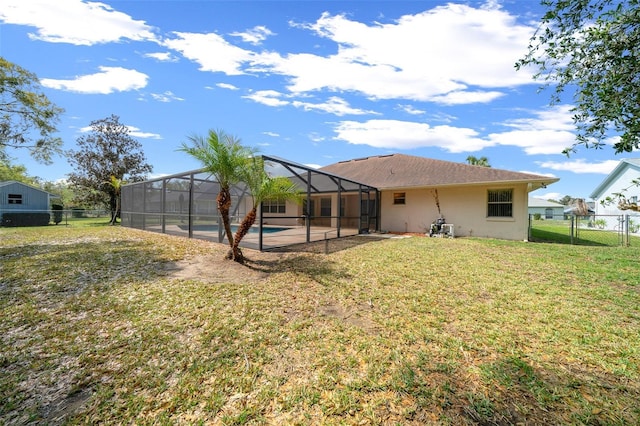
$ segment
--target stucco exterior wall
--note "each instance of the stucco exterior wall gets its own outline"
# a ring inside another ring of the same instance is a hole
[[[454,224],[455,236],[469,236],[484,237],[514,240],[527,240],[528,234],[528,195],[526,183],[517,185],[448,187],[437,189],[441,213],[445,218],[447,223]],[[439,216],[433,189],[411,189],[401,190],[394,190],[382,191],[381,198],[381,230],[393,232],[416,232],[423,233],[428,232],[431,223]],[[487,217],[488,189],[513,189],[513,217]],[[393,205],[394,199],[393,193],[406,192],[406,201],[404,205]]]

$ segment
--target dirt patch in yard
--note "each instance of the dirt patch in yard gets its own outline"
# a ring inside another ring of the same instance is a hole
[[[282,269],[282,264],[295,257],[312,254],[328,254],[344,250],[358,245],[370,243],[391,237],[387,236],[363,235],[365,236],[355,236],[290,246],[266,252],[247,249],[243,249],[245,260],[244,265],[224,258],[228,248],[223,244],[215,244],[204,254],[194,255],[180,261],[167,264],[164,268],[164,272],[170,279],[196,280],[212,283],[253,283],[266,280],[272,272],[276,272]]]
[[[257,268],[251,266],[254,262],[250,260],[243,264],[222,258],[220,255],[207,254],[195,256],[170,264],[165,267],[166,275],[172,279],[195,280],[211,283],[251,283],[263,281],[269,276],[269,270]],[[280,260],[276,258],[274,259],[268,259],[272,262]]]

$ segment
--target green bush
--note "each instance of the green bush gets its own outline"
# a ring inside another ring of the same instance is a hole
[[[607,221],[604,219],[598,219],[593,223],[600,229],[604,229],[607,225]]]
[[[63,206],[61,205],[54,204],[53,206],[52,204],[53,217],[53,221],[56,225],[60,223],[62,221],[63,215]]]

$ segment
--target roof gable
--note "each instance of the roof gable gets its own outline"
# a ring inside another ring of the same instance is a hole
[[[0,182],[0,188],[14,186],[18,186],[22,187],[31,191],[36,191],[41,192],[53,197],[57,197],[57,196],[46,191],[40,188],[27,184],[23,182],[12,180],[8,180],[10,181],[4,181]]]
[[[558,181],[560,179],[537,175],[510,171],[488,167],[477,166],[402,154],[389,154],[339,162],[322,168],[320,170],[370,185],[382,189],[421,187],[432,187],[458,185],[468,185],[502,183],[538,183],[538,187]]]
[[[622,159],[619,163],[609,175],[594,189],[590,195],[590,198],[597,199],[601,197],[606,189],[620,177],[627,169],[631,168],[635,170],[640,174],[640,159]]]

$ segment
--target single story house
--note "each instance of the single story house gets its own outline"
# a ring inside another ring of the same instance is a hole
[[[263,156],[269,175],[289,177],[304,195],[302,202],[271,200],[263,202],[256,222],[257,236],[252,244],[259,249],[371,232],[428,233],[433,223],[442,218],[450,235],[473,236],[515,240],[528,240],[528,196],[530,192],[555,182],[557,178],[400,154],[390,154],[343,161],[317,169],[275,157]],[[122,225],[135,228],[223,241],[214,202],[219,187],[203,169],[122,186]],[[252,201],[246,186],[240,184],[231,188],[232,204],[231,213],[232,221],[237,223],[251,207]]]
[[[530,192],[555,182],[560,179],[538,175],[401,154],[391,154],[344,161],[320,168],[319,170],[369,185],[380,190],[380,227],[381,231],[424,233],[428,231],[432,222],[442,216],[446,219],[446,223],[453,225],[455,236],[473,236],[515,240],[528,240],[528,196]]]
[[[564,217],[564,211],[566,206],[557,202],[547,200],[535,197],[529,197],[528,204],[528,211],[529,215],[534,215],[539,214],[541,219],[552,220],[562,220]]]
[[[4,212],[9,211],[49,211],[50,207],[50,199],[56,197],[48,192],[33,186],[17,181],[4,181],[0,183],[0,210]]]
[[[594,212],[600,220],[604,219],[607,222],[606,229],[614,229],[618,226],[618,217],[622,215],[634,216],[634,222],[639,223],[638,213],[632,210],[622,210],[618,208],[618,203],[615,198],[617,194],[622,194],[625,198],[627,202],[637,204],[640,197],[640,186],[634,183],[640,181],[640,159],[622,159],[614,169],[591,193],[590,197],[595,200],[594,207]],[[609,197],[613,199],[610,203],[608,200]]]
[[[640,159],[622,159],[614,169],[591,193],[590,197],[595,200],[595,212],[599,215],[610,215],[629,214],[630,210],[619,210],[617,202],[607,203],[607,197],[615,197],[615,194],[623,194],[627,201],[633,203],[637,203],[640,196],[640,187],[632,182],[640,180]]]
[[[0,183],[0,225],[5,226],[14,226],[18,223],[22,225],[27,224],[31,224],[46,225],[49,221],[49,214],[51,199],[57,196],[36,187],[17,181],[4,181]],[[18,212],[21,216],[15,216]]]

